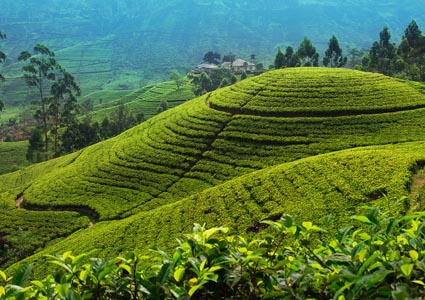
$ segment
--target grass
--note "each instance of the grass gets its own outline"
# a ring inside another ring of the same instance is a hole
[[[318,219],[328,214],[334,215],[336,224],[344,221],[362,204],[391,205],[393,212],[406,209],[402,204],[394,205],[394,200],[408,193],[412,170],[419,161],[425,160],[424,146],[425,96],[407,84],[381,75],[347,70],[335,70],[320,68],[301,68],[273,71],[189,101],[156,116],[116,137],[67,156],[7,175],[0,176],[0,201],[10,202],[23,191],[26,204],[43,210],[82,211],[96,213],[101,221],[92,228],[75,233],[62,242],[52,245],[46,251],[78,250],[100,248],[101,255],[113,255],[127,249],[137,248],[144,251],[153,244],[170,249],[175,237],[191,228],[193,222],[206,222],[211,226],[226,224],[243,233],[255,221],[281,213],[292,213],[303,219]],[[147,105],[157,95],[156,101],[173,95],[171,82],[145,91],[135,103]],[[337,152],[360,146],[374,147]],[[302,106],[307,104],[306,115],[302,115]],[[296,93],[298,100],[292,98]]]
[[[26,159],[26,154],[28,146],[28,141],[23,141],[21,142],[0,142],[0,174],[3,174],[15,171],[29,165],[28,161]]]

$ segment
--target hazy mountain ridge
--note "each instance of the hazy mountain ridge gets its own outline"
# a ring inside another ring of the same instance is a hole
[[[392,32],[393,40],[397,41],[410,21],[416,19],[420,27],[425,25],[425,17],[421,14],[422,8],[418,1],[376,1],[372,4],[367,1],[280,1],[262,0],[258,1],[202,0],[142,1],[131,0],[87,1],[81,0],[63,3],[58,0],[49,0],[41,2],[4,0],[2,4],[2,11],[0,15],[0,31],[8,34],[8,39],[0,41],[0,50],[9,55],[5,67],[7,77],[19,75],[19,68],[14,68],[12,74],[8,73],[19,52],[30,48],[37,43],[44,43],[58,53],[58,57],[71,72],[75,73],[85,93],[104,88],[117,88],[123,85],[132,88],[167,79],[170,70],[175,69],[185,73],[201,61],[204,53],[210,50],[217,51],[223,55],[233,51],[240,58],[248,59],[250,54],[257,53],[257,60],[267,66],[273,59],[278,47],[297,46],[304,36],[308,36],[322,53],[331,35],[335,33],[344,49],[349,45],[360,47],[370,47],[373,41],[378,39],[380,31],[386,23]]]

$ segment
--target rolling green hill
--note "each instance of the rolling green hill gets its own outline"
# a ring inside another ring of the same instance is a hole
[[[61,214],[76,212],[74,225],[64,234],[65,223],[53,227],[50,234],[62,237],[74,228],[85,228],[89,217],[95,226],[78,231],[59,243],[50,243],[47,252],[69,249],[79,251],[97,248],[105,255],[112,255],[130,248],[145,250],[154,244],[167,248],[173,247],[174,238],[191,227],[193,222],[231,225],[240,233],[245,232],[253,222],[285,212],[297,215],[301,218],[318,219],[328,214],[335,215],[334,223],[341,223],[361,205],[368,203],[387,205],[395,211],[404,211],[409,206],[421,205],[413,202],[394,204],[395,199],[408,194],[414,169],[422,166],[425,157],[424,146],[425,96],[407,84],[381,75],[342,69],[298,68],[273,71],[197,98],[160,114],[114,138],[67,156],[0,177],[0,201],[4,202],[4,213],[1,219],[8,237],[20,228],[12,221],[15,212],[57,211]],[[12,209],[14,200],[22,193],[24,198],[23,209]],[[372,147],[319,155],[360,146],[376,146]],[[37,226],[34,222],[28,229],[34,235],[38,235]],[[50,237],[45,232],[40,243],[47,243]]]

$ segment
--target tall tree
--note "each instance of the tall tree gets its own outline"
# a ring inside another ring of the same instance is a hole
[[[274,63],[274,67],[277,69],[283,68],[285,65],[285,58],[283,52],[282,52],[280,47],[279,46],[278,51],[275,57]]]
[[[76,102],[75,95],[79,95],[80,91],[74,80],[73,76],[69,73],[56,61],[54,52],[44,45],[38,44],[34,47],[32,55],[29,51],[23,51],[17,60],[27,63],[22,68],[24,74],[24,78],[28,86],[36,88],[38,93],[38,100],[34,102],[37,106],[35,114],[35,118],[40,122],[44,139],[44,145],[45,159],[49,159],[49,132],[51,123],[50,119],[54,119],[53,132],[55,140],[55,156],[57,149],[57,142],[58,138],[57,133],[58,125],[61,121],[71,117],[73,111],[76,107]]]
[[[254,63],[255,65],[256,55],[257,54],[252,54],[251,53],[250,58],[251,63]]]
[[[306,37],[305,36],[303,40],[300,44],[297,50],[297,53],[301,61],[301,66],[318,66],[319,56],[320,55],[316,52],[316,48],[313,45],[311,41],[311,40]]]
[[[297,53],[294,51],[293,47],[289,46],[286,48],[285,55],[285,61],[284,63],[285,67],[295,67],[300,65],[300,60]]]
[[[38,101],[34,101],[38,108],[35,113],[35,117],[42,125],[42,129],[44,137],[44,145],[45,159],[48,159],[49,142],[48,137],[49,126],[48,122],[49,118],[48,111],[48,107],[50,99],[49,94],[52,83],[55,81],[56,77],[57,64],[54,52],[44,45],[38,44],[33,48],[33,55],[28,51],[22,51],[18,59],[20,61],[29,62],[22,68],[25,80],[28,86],[37,88],[38,94]]]
[[[378,72],[389,76],[393,75],[395,71],[396,58],[396,49],[395,44],[390,42],[391,34],[387,26],[386,25],[380,33],[380,40],[373,43],[372,47],[369,52],[369,63],[368,67],[370,71]]]
[[[74,78],[71,74],[61,67],[59,67],[59,72],[55,81],[51,87],[51,98],[48,110],[49,115],[52,119],[52,123],[51,132],[53,136],[53,151],[55,157],[59,156],[59,128],[65,126],[77,123],[76,117],[79,110],[79,106],[77,103],[76,97],[81,95],[81,91]]]
[[[42,161],[43,144],[43,140],[41,131],[37,128],[35,128],[32,132],[30,137],[29,140],[29,145],[27,151],[26,157],[28,161],[34,162],[38,162]]]
[[[347,62],[347,57],[342,56],[342,49],[340,48],[338,39],[333,34],[328,44],[328,48],[325,52],[325,55],[323,59],[323,63],[325,66],[336,67],[340,67],[344,66]]]
[[[6,55],[1,51],[0,52],[0,63],[4,62],[5,58],[6,60]],[[0,112],[3,111],[4,107],[4,103],[0,100]],[[1,33],[0,31],[0,39],[5,39],[6,37],[6,35]],[[0,82],[4,82],[5,80],[5,79],[1,73],[0,75]]]

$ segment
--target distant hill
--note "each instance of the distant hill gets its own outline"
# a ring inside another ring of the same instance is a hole
[[[268,72],[194,99],[158,115],[116,137],[67,156],[29,167],[18,172],[0,176],[0,200],[3,204],[1,223],[6,239],[21,229],[29,235],[37,238],[32,250],[48,245],[47,251],[99,249],[102,255],[111,255],[133,248],[144,250],[155,244],[167,248],[174,246],[175,237],[188,230],[193,222],[231,225],[242,234],[256,221],[284,213],[295,214],[299,217],[318,220],[328,214],[333,214],[335,224],[341,223],[361,205],[371,203],[392,208],[393,212],[402,212],[422,204],[415,198],[405,203],[395,203],[396,199],[408,194],[414,171],[422,168],[425,157],[424,147],[425,95],[406,83],[377,74],[341,69],[311,68],[297,68]],[[48,228],[21,219],[16,223],[17,214],[34,218],[41,212],[40,223],[45,221],[49,212],[56,214],[51,219],[54,225]],[[14,200],[22,195],[24,200],[20,209],[14,209]],[[334,152],[364,146],[371,147]],[[50,241],[55,237],[67,239]]]
[[[64,3],[58,0],[34,1],[21,1],[3,0],[0,22],[0,30],[9,36],[0,42],[0,47],[9,57],[3,69],[9,79],[4,85],[3,93],[6,104],[10,106],[29,101],[27,92],[20,77],[19,66],[14,64],[19,51],[33,47],[35,43],[45,43],[55,51],[60,62],[75,75],[85,94],[102,89],[136,89],[152,83],[167,80],[172,69],[185,73],[201,61],[205,52],[212,50],[224,54],[231,52],[244,59],[249,59],[249,54],[257,54],[257,61],[267,66],[271,63],[278,47],[297,46],[305,35],[323,52],[332,34],[336,35],[344,49],[349,45],[361,48],[370,47],[373,41],[377,40],[384,25],[388,25],[396,42],[412,19],[416,19],[420,26],[425,27],[425,19],[422,13],[422,1],[388,1],[318,1],[296,0],[286,1],[264,0],[255,1],[237,0],[172,0],[168,1],[80,0]]]

